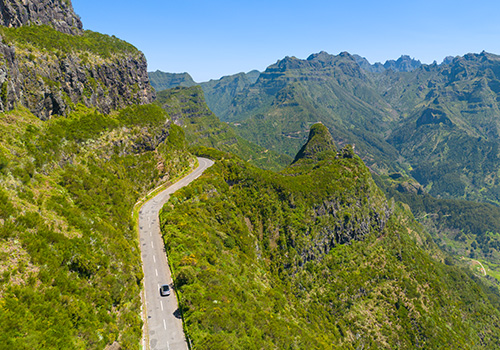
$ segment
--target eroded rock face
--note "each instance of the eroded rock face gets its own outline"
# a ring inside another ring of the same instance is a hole
[[[59,57],[55,54],[50,52],[17,50],[16,47],[0,43],[0,61],[5,62],[0,67],[0,111],[12,110],[17,105],[21,105],[27,108],[42,120],[46,120],[52,115],[66,115],[73,104],[81,103],[89,107],[96,107],[99,111],[106,113],[133,104],[147,104],[153,101],[155,94],[149,82],[146,59],[141,52],[125,54],[98,61],[87,60],[77,53]]]
[[[61,32],[69,34],[80,34],[82,31],[82,23],[78,15],[75,14],[70,0],[0,0],[0,24],[9,27],[18,27],[31,24],[38,25],[49,25]]]
[[[133,49],[116,52],[111,55],[102,55],[77,49],[64,53],[56,49],[37,48],[36,45],[20,45],[0,38],[0,112],[10,110],[20,105],[27,108],[42,120],[48,119],[52,115],[66,115],[74,105],[81,103],[89,107],[94,107],[104,113],[133,104],[147,104],[153,101],[155,93],[149,82],[146,59],[140,51]],[[48,25],[60,32],[71,35],[85,36],[79,16],[75,14],[70,0],[0,0],[0,25],[8,27],[19,27],[29,25]]]

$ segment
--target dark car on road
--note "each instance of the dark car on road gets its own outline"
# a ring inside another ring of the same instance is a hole
[[[169,296],[170,294],[170,288],[168,284],[165,284],[160,287],[160,295],[163,296]]]

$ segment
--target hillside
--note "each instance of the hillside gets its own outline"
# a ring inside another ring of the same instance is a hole
[[[207,104],[212,111],[219,117],[223,114],[228,107],[234,97],[245,88],[256,82],[260,74],[256,69],[246,73],[241,72],[233,75],[225,76],[219,79],[196,84],[188,73],[167,73],[159,71],[153,72],[148,72],[152,85],[156,91],[161,91],[175,87],[190,87],[198,84],[203,90]]]
[[[135,202],[156,186],[173,179],[190,168],[195,160],[187,150],[183,130],[174,124],[160,107],[149,104],[154,96],[147,77],[145,56],[133,46],[116,38],[88,31],[82,31],[78,16],[73,13],[70,1],[12,1],[0,2],[0,18],[9,28],[1,26],[0,61],[0,262],[0,349],[139,349],[142,330],[140,289],[142,274],[135,221],[131,215]]]
[[[185,149],[182,130],[175,125],[171,126],[164,112],[157,106],[130,107],[108,116],[82,107],[65,118],[56,118],[43,122],[26,110],[16,110],[0,115],[0,180],[1,184],[0,229],[0,345],[0,349],[26,349],[30,348],[59,349],[101,349],[117,341],[126,349],[137,349],[141,335],[140,296],[142,273],[140,265],[137,236],[131,214],[135,201],[158,184],[174,177],[189,167],[192,159]]]
[[[392,108],[378,93],[367,72],[361,69],[353,56],[346,53],[335,56],[322,52],[303,60],[292,57],[287,57],[268,67],[259,77],[256,83],[239,94],[233,100],[222,120],[239,125],[236,129],[243,137],[272,150],[294,156],[306,140],[310,125],[320,121],[329,128],[336,142],[341,146],[348,143],[355,144],[356,149],[370,168],[385,170],[390,169],[398,169],[401,165],[393,160],[398,159],[397,151],[385,141],[384,135],[394,127],[398,119]]]
[[[374,183],[369,171],[349,146],[336,151],[324,126],[315,126],[306,148],[307,154],[296,158],[296,163],[279,174],[261,170],[227,154],[203,151],[218,160],[198,182],[175,194],[161,214],[163,232],[188,330],[195,349],[358,349],[363,348],[398,349],[490,349],[498,345],[499,296],[491,292],[478,278],[458,267],[439,250],[430,237],[415,221],[406,207],[387,200]]]
[[[186,88],[178,87],[159,92],[155,103],[162,107],[168,114],[176,124],[183,126],[186,136],[187,143],[191,146],[199,146],[212,147],[225,152],[230,152],[253,164],[262,168],[273,170],[279,170],[283,168],[291,162],[291,158],[268,150],[258,145],[252,143],[244,139],[240,136],[226,123],[222,123],[208,107],[204,99],[204,95],[201,87],[196,87]]]
[[[371,64],[363,57],[342,53],[336,56],[321,52],[303,60],[292,57],[287,57],[268,67],[254,84],[243,86],[230,102],[224,102],[225,108],[215,113],[224,121],[232,123],[239,134],[249,140],[279,153],[295,155],[306,140],[309,126],[318,121],[327,126],[338,145],[353,144],[356,151],[375,174],[387,174],[395,171],[412,176],[421,183],[426,191],[436,197],[465,199],[500,204],[499,185],[495,179],[498,166],[498,123],[499,107],[498,70],[499,56],[487,53],[469,54],[462,57],[448,58],[441,64],[425,65],[407,56],[381,64]],[[211,95],[225,101],[227,95],[224,89],[213,88]]]
[[[412,166],[411,175],[421,183],[432,194],[436,196],[471,199],[500,204],[500,187],[498,181],[497,170],[500,164],[498,154],[499,141],[500,105],[498,84],[500,77],[497,73],[500,66],[500,56],[484,53],[478,54],[471,54],[455,58],[450,64],[425,66],[416,70],[410,75],[397,78],[389,74],[379,78],[379,85],[384,91],[385,98],[404,118],[398,127],[393,130],[388,140]]]
[[[158,70],[154,72],[148,72],[149,79],[151,84],[157,92],[161,91],[175,87],[181,86],[182,87],[189,87],[197,85],[197,84],[188,73],[167,73]]]
[[[387,197],[406,204],[410,207],[417,220],[422,224],[441,248],[466,262],[471,262],[475,259],[479,260],[486,268],[487,277],[496,285],[500,285],[500,207],[487,203],[468,201],[461,199],[444,199],[436,198],[426,193],[421,185],[413,179],[398,173],[394,173],[389,175],[373,176],[378,186],[385,190]]]

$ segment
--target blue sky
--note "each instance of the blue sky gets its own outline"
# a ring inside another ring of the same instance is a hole
[[[202,0],[144,0],[140,1],[122,0],[73,0],[73,6],[82,19],[84,28],[116,36],[131,43],[144,52],[148,60],[148,70],[153,71],[157,69],[168,72],[189,72],[199,82],[253,69],[263,70],[269,65],[286,56],[305,58],[312,53],[324,51],[334,54],[346,51],[364,56],[372,63],[397,58],[404,53],[425,63],[440,62],[444,57],[484,51],[500,54],[500,22],[497,18],[500,10],[500,2],[494,1],[430,0],[412,1],[338,1],[254,0],[250,1]]]

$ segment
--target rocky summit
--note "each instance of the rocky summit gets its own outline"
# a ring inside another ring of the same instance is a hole
[[[0,24],[7,27],[18,27],[26,25],[49,25],[61,32],[69,34],[81,34],[83,26],[79,16],[75,14],[71,2],[66,0],[0,0]]]

